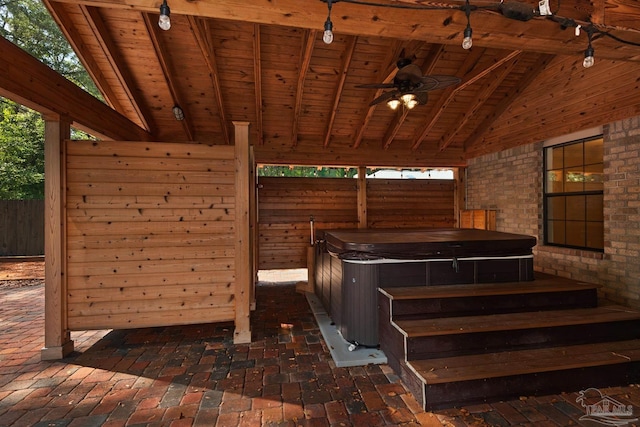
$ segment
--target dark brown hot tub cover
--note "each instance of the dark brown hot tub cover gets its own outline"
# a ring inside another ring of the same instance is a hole
[[[440,228],[438,229],[346,229],[328,230],[324,232],[324,238],[328,252],[336,255],[342,259],[364,260],[379,259],[418,259],[484,257],[517,256],[530,255],[536,243],[536,238],[531,236],[493,231],[474,229]]]

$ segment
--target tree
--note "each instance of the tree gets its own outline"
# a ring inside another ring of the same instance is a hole
[[[44,123],[40,116],[34,112],[11,101],[2,100],[2,106],[0,126],[0,199],[42,199],[44,195]]]

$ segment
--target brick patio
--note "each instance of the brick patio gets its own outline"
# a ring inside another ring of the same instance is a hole
[[[253,343],[249,345],[232,345],[232,324],[201,325],[116,331],[73,332],[76,352],[61,362],[40,362],[40,350],[43,344],[43,284],[36,281],[17,286],[20,282],[0,281],[0,426],[192,426],[363,426],[396,425],[457,426],[480,425],[565,426],[574,425],[597,426],[594,422],[578,420],[586,412],[576,401],[577,393],[534,398],[427,413],[421,410],[399,380],[386,365],[349,368],[335,367],[303,295],[296,293],[294,284],[261,283],[257,290],[257,308],[252,317]],[[604,394],[640,410],[640,387],[631,386],[603,389]]]

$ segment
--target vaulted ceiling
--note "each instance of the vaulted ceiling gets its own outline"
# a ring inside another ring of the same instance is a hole
[[[258,163],[392,166],[463,166],[468,158],[640,115],[640,4],[634,0],[565,0],[551,5],[556,20],[538,16],[526,22],[507,18],[495,10],[473,10],[470,16],[474,46],[466,51],[460,45],[467,20],[460,1],[376,0],[380,4],[395,6],[440,6],[457,8],[441,10],[420,10],[363,5],[333,0],[334,43],[328,45],[322,42],[322,29],[327,16],[327,3],[320,0],[169,0],[172,26],[168,32],[157,27],[159,0],[44,0],[100,89],[107,104],[151,134],[156,141],[195,141],[213,144],[233,144],[233,121],[248,121]],[[368,105],[381,91],[356,86],[393,81],[398,58],[410,58],[426,74],[459,76],[461,84],[429,92],[428,102],[415,108],[391,110],[384,104]],[[585,30],[577,37],[573,25],[589,25],[614,37],[597,32],[593,39],[596,64],[587,70],[581,66],[588,40]],[[185,120],[177,122],[171,110],[177,104],[184,110]],[[527,4],[537,10],[537,0],[521,0],[518,5]],[[471,6],[488,6],[492,2],[471,0]]]

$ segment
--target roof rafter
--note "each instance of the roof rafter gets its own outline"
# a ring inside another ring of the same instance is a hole
[[[166,50],[162,42],[158,36],[157,29],[157,25],[152,21],[147,13],[143,13],[142,16],[150,39],[154,48],[156,56],[162,68],[164,78],[166,82],[174,103],[184,109],[185,104],[180,102],[180,97],[167,61],[167,57]],[[180,121],[187,136],[190,141],[194,141],[194,136],[190,120],[189,115],[185,113],[185,119]]]
[[[297,84],[292,129],[292,140],[293,146],[296,146],[298,142],[298,124],[302,108],[302,101],[304,90],[304,84],[309,67],[316,39],[317,31],[315,30],[306,30],[303,34],[303,46],[301,51],[299,71]]]
[[[396,115],[386,132],[383,141],[383,148],[388,149],[408,115],[411,110],[407,108],[403,108],[401,114]],[[434,44],[427,55],[428,59],[424,61],[422,65],[417,64],[421,69],[423,75],[431,74],[437,62],[440,58],[444,51],[444,45]]]
[[[215,100],[218,110],[218,114],[220,121],[221,130],[225,144],[227,145],[231,144],[231,139],[227,123],[226,110],[224,106],[220,82],[220,78],[214,50],[210,42],[211,38],[211,32],[209,24],[209,20],[205,20],[192,16],[188,16],[190,27],[205,61],[211,80]]]
[[[483,69],[473,71],[477,62],[484,52],[484,49],[479,49],[474,52],[471,52],[461,67],[457,76],[461,78],[462,82],[458,85],[453,87],[447,88],[431,111],[431,114],[425,122],[426,124],[419,133],[412,146],[412,150],[416,150],[436,124],[440,116],[453,100],[456,94],[465,89],[515,57],[521,53],[521,51],[513,51],[506,54],[496,60],[489,66]]]
[[[138,92],[134,90],[135,86],[133,78],[124,65],[124,62],[118,53],[118,50],[110,37],[106,26],[102,18],[98,9],[80,4],[80,8],[104,54],[110,66],[118,80],[127,97],[128,97],[135,112],[144,127],[152,131],[155,126],[151,126],[151,114],[143,107],[144,103],[141,98]],[[123,111],[113,107],[118,111]]]
[[[256,122],[255,125],[257,133],[258,145],[264,145],[263,122],[263,109],[262,86],[262,76],[261,53],[261,33],[260,24],[253,24],[253,52],[254,74]]]
[[[401,42],[396,40],[389,49],[389,53],[384,62],[387,66],[385,70],[382,74],[384,77],[381,83],[387,83],[391,82],[397,73],[398,69],[397,68],[396,63],[401,52],[402,46]],[[360,126],[356,131],[353,146],[353,148],[358,148],[362,141],[366,129],[376,109],[377,105],[369,105],[369,106]],[[382,94],[383,89],[378,89],[372,99],[375,99]]]
[[[478,111],[501,84],[507,76],[511,73],[518,62],[518,55],[511,60],[511,61],[506,64],[500,72],[493,76],[487,84],[478,92],[461,119],[456,122],[456,126],[448,131],[441,139],[439,146],[439,150],[442,151],[446,149],[452,142],[457,133],[466,126],[468,122]]]
[[[348,70],[350,66],[358,39],[358,37],[348,37],[347,41],[347,45],[343,54],[343,60],[341,70],[335,92],[327,126],[325,133],[325,137],[323,145],[326,149],[329,146],[331,135],[337,112],[338,107],[345,83]]]
[[[465,151],[472,148],[481,140],[483,136],[491,126],[509,107],[549,64],[555,57],[555,55],[542,54],[536,62],[535,66],[531,67],[528,73],[525,74],[509,94],[501,100],[492,113],[485,118],[482,122],[471,134],[463,144]]]

